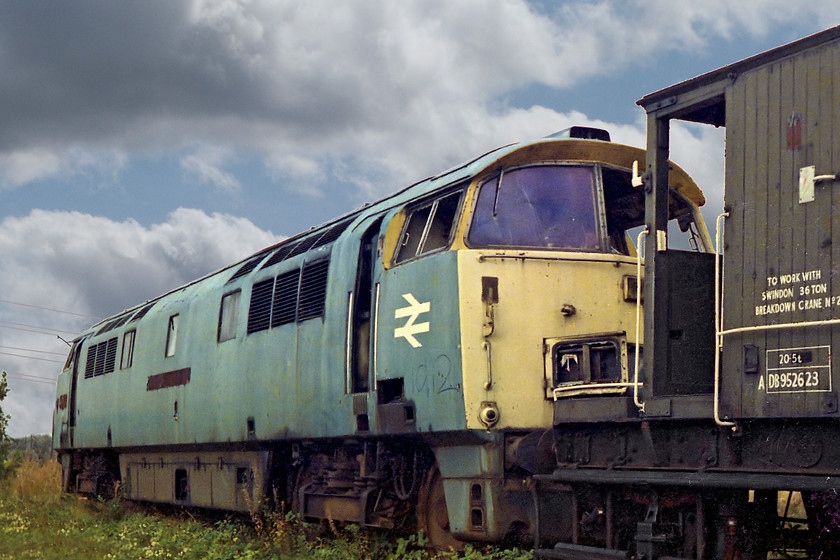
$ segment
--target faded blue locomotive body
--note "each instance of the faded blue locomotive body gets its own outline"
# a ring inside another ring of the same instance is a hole
[[[637,275],[637,260],[627,232],[643,223],[643,192],[631,186],[631,166],[644,160],[643,150],[610,143],[602,131],[579,129],[561,136],[502,148],[407,188],[397,194],[259,252],[246,259],[96,324],[77,338],[59,380],[53,433],[67,491],[111,493],[118,484],[129,499],[245,511],[268,499],[284,503],[305,517],[353,521],[366,526],[420,528],[439,546],[532,534],[535,510],[526,478],[549,459],[554,399],[593,396],[622,400],[631,391],[637,300],[629,280]],[[698,211],[703,194],[676,165],[672,175],[673,218],[695,224],[696,240],[708,251],[710,244]]]

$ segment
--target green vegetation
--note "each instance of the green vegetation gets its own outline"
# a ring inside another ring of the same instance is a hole
[[[17,470],[16,476],[8,478],[0,488],[0,560],[37,559],[88,560],[93,559],[210,559],[227,560],[250,559],[297,559],[342,560],[365,559],[390,560],[425,560],[435,556],[424,550],[422,535],[396,536],[390,533],[365,532],[354,526],[317,525],[305,523],[294,516],[268,512],[255,513],[250,519],[234,516],[213,519],[179,510],[157,511],[116,500],[107,502],[60,494],[60,467],[53,461],[42,463],[27,457]],[[465,558],[471,560],[524,560],[533,558],[528,551],[468,546],[463,553],[443,552],[436,557],[444,559]]]
[[[10,441],[6,433],[6,429],[9,420],[9,416],[3,413],[2,406],[0,406],[0,482],[12,475],[14,469],[13,465],[8,464],[8,458],[10,446]],[[4,400],[8,393],[7,375],[4,370],[0,376],[0,404]]]
[[[10,449],[12,453],[18,452],[36,459],[40,462],[45,462],[55,456],[52,446],[52,437],[46,433],[41,435],[31,435],[20,438],[12,438],[10,441]]]

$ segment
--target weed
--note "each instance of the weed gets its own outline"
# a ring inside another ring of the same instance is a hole
[[[468,545],[461,554],[453,551],[430,554],[426,548],[427,541],[422,534],[400,536],[363,530],[356,525],[332,523],[324,525],[306,523],[298,516],[280,511],[253,507],[249,521],[237,516],[211,521],[209,516],[155,513],[151,508],[138,507],[119,499],[103,501],[61,494],[59,470],[56,464],[29,460],[21,464],[14,479],[0,492],[0,560],[24,558],[75,560],[101,559],[222,560],[418,560],[463,558],[469,560],[531,560],[531,552]]]

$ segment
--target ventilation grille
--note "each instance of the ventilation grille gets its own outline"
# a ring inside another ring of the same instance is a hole
[[[299,239],[291,240],[277,249],[261,268],[264,269],[277,264],[285,260],[305,253],[311,249],[318,248],[329,244],[335,241],[347,228],[352,223],[354,218],[350,218],[333,226],[326,230],[320,230],[309,236]]]
[[[248,334],[268,329],[270,325],[271,306],[272,294],[274,283],[274,277],[254,284],[251,296],[247,330]]]
[[[96,332],[94,336],[113,330],[113,329],[121,327],[131,319],[132,315],[131,313],[127,313],[112,320],[107,323],[101,328]]]
[[[301,281],[298,316],[299,321],[320,317],[324,314],[326,294],[329,260],[322,260],[310,264],[304,268]]]
[[[343,233],[352,222],[354,218],[350,218],[335,225],[324,233],[318,240],[312,248],[315,248],[323,246],[333,242]]]
[[[329,265],[329,258],[307,264],[303,269],[295,269],[266,280],[254,284],[252,291],[247,329],[248,334],[290,323],[303,321],[324,315]]]
[[[287,257],[287,258],[291,258],[304,253],[314,246],[318,239],[318,235],[312,235],[314,236],[307,237],[301,240],[296,244]]]
[[[281,262],[287,258],[289,254],[294,248],[295,244],[291,243],[280,247],[263,266],[262,269],[272,266]]]
[[[113,372],[115,369],[118,339],[115,337],[92,346],[88,347],[84,378],[89,378]]]
[[[295,317],[299,283],[300,269],[295,270],[285,273],[277,277],[274,294],[273,311],[271,326],[274,327],[284,324],[290,323],[295,321]]]
[[[228,281],[229,283],[241,277],[245,276],[255,269],[265,257],[268,252],[266,249],[255,255],[243,264],[231,277]]]
[[[135,322],[139,320],[145,316],[151,309],[154,305],[154,302],[142,308],[140,311],[139,311],[131,318],[129,322]]]

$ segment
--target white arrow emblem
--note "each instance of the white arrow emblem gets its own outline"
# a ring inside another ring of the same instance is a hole
[[[401,295],[409,305],[395,310],[395,319],[408,317],[408,321],[401,327],[394,328],[394,338],[405,338],[408,343],[414,348],[418,348],[423,345],[418,341],[414,335],[421,333],[430,332],[430,322],[415,323],[420,314],[430,312],[430,302],[419,302],[411,293]]]

